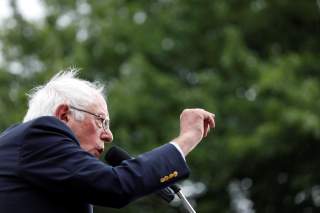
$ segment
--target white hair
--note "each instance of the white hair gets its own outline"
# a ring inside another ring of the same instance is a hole
[[[81,108],[85,108],[94,103],[100,94],[103,98],[104,87],[98,82],[92,83],[88,81],[77,78],[78,70],[73,68],[69,68],[71,69],[63,70],[58,73],[48,82],[44,85],[33,88],[28,95],[29,99],[28,110],[22,122],[25,122],[37,118],[41,116],[53,116],[58,106],[62,104],[72,105]],[[80,120],[81,114],[74,111],[75,116]]]

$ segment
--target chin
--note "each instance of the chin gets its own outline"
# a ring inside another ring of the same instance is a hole
[[[89,152],[89,153],[98,159],[99,159],[101,155],[98,151],[94,150],[90,151]]]

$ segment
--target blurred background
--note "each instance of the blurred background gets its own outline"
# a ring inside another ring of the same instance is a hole
[[[0,0],[0,131],[23,119],[27,106],[27,93],[32,88],[45,82],[60,70],[70,67],[77,67],[81,69],[80,77],[93,81],[98,80],[106,84],[112,131],[115,138],[114,143],[137,155],[165,143],[179,134],[179,115],[184,108],[197,107],[208,109],[216,114],[216,129],[187,158],[192,172],[188,181],[182,182],[183,190],[198,212],[205,213],[225,212],[244,213],[305,213],[320,212],[320,43],[320,0],[297,1],[287,0],[156,0],[152,1],[112,0],[97,1],[79,0]],[[138,200],[120,210],[100,207],[95,209],[95,213],[118,212],[146,212],[167,213],[184,212],[177,201],[169,205],[153,196]]]

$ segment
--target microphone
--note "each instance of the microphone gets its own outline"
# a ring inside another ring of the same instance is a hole
[[[105,160],[109,165],[114,166],[120,165],[122,161],[130,159],[133,159],[126,151],[119,147],[115,146],[114,146],[109,149],[105,156]],[[166,187],[166,188],[161,190],[155,193],[167,202],[169,203],[173,200],[175,196],[173,192],[168,188],[170,187]]]
[[[108,151],[105,156],[105,160],[109,165],[114,166],[120,165],[122,161],[130,159],[133,159],[125,150],[119,147],[115,146],[112,146]]]

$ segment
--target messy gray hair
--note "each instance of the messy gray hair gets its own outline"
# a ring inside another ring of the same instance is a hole
[[[25,122],[37,118],[41,116],[53,116],[55,111],[59,105],[63,104],[72,105],[81,108],[85,108],[92,104],[96,101],[96,97],[100,95],[103,97],[104,89],[103,85],[98,82],[93,83],[79,78],[77,76],[79,70],[74,68],[69,69],[60,71],[45,84],[32,89],[28,95],[29,99],[28,110],[22,122]],[[82,119],[81,114],[74,111],[75,115],[78,119]]]

